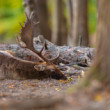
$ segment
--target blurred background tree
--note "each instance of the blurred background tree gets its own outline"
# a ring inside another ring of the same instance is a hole
[[[73,26],[72,35],[73,39],[72,37],[73,45],[76,46],[78,45],[83,46],[89,46],[89,42],[88,27],[88,0],[72,0],[75,1],[71,4],[73,4],[73,24],[72,22]]]
[[[72,32],[74,32],[74,28],[72,28],[72,23],[74,26],[74,16],[72,15],[73,5],[75,0],[44,0],[46,1],[45,4],[43,0],[31,0],[27,6],[31,8],[27,8],[29,12],[29,14],[32,10],[36,10],[35,12],[37,13],[35,18],[41,22],[38,29],[38,27],[35,28],[40,32],[36,33],[36,37],[38,33],[45,35],[43,36],[49,40],[51,40],[55,43],[59,45],[65,45],[65,44],[69,45],[73,45],[72,42]],[[26,5],[23,1],[23,0],[16,0],[17,1],[9,0],[0,0],[0,42],[15,42],[16,38],[15,37],[17,33],[18,33],[20,29],[19,22],[24,23],[22,22],[25,21],[24,9],[26,11]],[[88,22],[87,20],[88,30],[88,35],[90,39],[95,37],[91,37],[94,36],[95,36],[96,26],[96,0],[88,0],[87,8]],[[32,1],[38,1],[33,5],[36,6],[35,8],[31,10],[32,6]],[[29,0],[24,0],[25,1],[29,1]],[[23,8],[25,7],[25,9]],[[72,22],[73,20],[73,24]],[[23,6],[24,4],[24,7]]]

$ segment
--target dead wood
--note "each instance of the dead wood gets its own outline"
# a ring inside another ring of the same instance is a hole
[[[57,48],[60,48],[60,54],[59,58],[55,61],[53,62],[56,64],[62,63],[67,64],[73,64],[73,63],[77,65],[78,62],[83,65],[84,63],[88,65],[90,65],[92,60],[93,60],[95,51],[95,49],[86,47],[78,47],[62,46],[58,46],[47,43],[47,45],[48,49],[46,51],[46,49],[42,52],[44,52],[44,56],[50,58],[52,58],[56,56],[58,51],[57,52]],[[0,50],[10,50],[8,51],[12,53],[17,57],[25,60],[34,61],[41,61],[38,56],[38,58],[37,58],[34,56],[27,50],[20,47],[16,44],[0,44]],[[33,46],[38,50],[40,50],[42,46],[40,45],[42,44],[38,43]]]

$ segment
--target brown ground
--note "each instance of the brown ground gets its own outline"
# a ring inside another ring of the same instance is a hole
[[[7,107],[7,102],[11,104],[10,100],[13,100],[18,102],[22,101],[22,105],[23,104],[23,100],[28,101],[30,102],[25,104],[25,106],[32,103],[29,101],[35,99],[35,105],[33,103],[33,106],[36,106],[37,104],[37,109],[31,109],[34,110],[110,110],[110,94],[105,91],[99,92],[94,92],[93,87],[94,89],[94,84],[97,84],[97,82],[96,82],[91,86],[90,87],[80,91],[76,91],[73,93],[69,95],[68,95],[64,93],[68,93],[72,92],[72,90],[71,86],[73,86],[79,82],[79,77],[75,76],[74,76],[71,81],[66,81],[50,79],[40,80],[1,80],[0,83],[0,110],[13,110],[11,109],[5,109],[9,107]],[[28,110],[27,107],[23,109],[19,108],[23,106],[20,104],[17,106],[16,104],[15,108],[17,107],[18,109],[12,109],[15,110]],[[39,97],[42,98],[41,100],[40,101]],[[45,102],[42,102],[42,100],[43,98],[43,101]],[[53,97],[54,99],[50,98]],[[49,96],[49,100],[48,98]],[[30,108],[29,110],[31,110]],[[96,85],[95,86],[96,88]],[[48,99],[45,99],[46,98]]]
[[[48,97],[49,96],[58,94],[70,87],[73,86],[78,79],[79,78],[75,77],[70,81],[55,80],[53,79],[37,80],[38,79],[32,80],[1,80],[0,83],[0,103],[2,102],[3,104],[3,101],[13,99],[19,101],[23,99],[27,99],[28,100],[34,98],[38,96],[44,97]]]

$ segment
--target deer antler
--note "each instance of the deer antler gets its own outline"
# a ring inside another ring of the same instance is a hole
[[[40,51],[38,51],[34,48],[33,43],[33,28],[32,15],[31,15],[30,19],[29,16],[28,18],[26,14],[26,18],[27,18],[25,23],[24,26],[21,25],[22,28],[21,29],[20,36],[22,37],[17,37],[17,40],[20,47],[28,49],[30,52],[31,50],[31,53],[37,56],[38,55],[42,60],[46,62],[47,66],[50,65],[56,70],[59,74],[65,76],[63,74],[52,62],[56,60],[60,55],[60,50],[57,52],[59,52],[56,58],[54,58],[50,60],[51,59],[46,59],[42,54],[42,52],[46,44],[46,41],[44,41],[42,48]],[[24,44],[23,46],[21,43],[21,42]],[[65,78],[66,80],[66,77]]]

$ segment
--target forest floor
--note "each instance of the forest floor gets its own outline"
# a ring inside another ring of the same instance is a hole
[[[30,80],[10,80],[6,79],[4,80],[0,80],[0,104],[6,101],[7,100],[13,99],[19,101],[21,101],[23,99],[29,100],[33,98],[36,98],[38,96],[42,97],[46,97],[59,94],[60,93],[66,90],[72,86],[76,84],[76,81],[77,83],[79,79],[78,76],[73,76],[75,77],[70,80],[72,81],[68,81],[58,80],[52,79],[36,80],[38,79]]]
[[[87,88],[83,90],[76,91],[76,90],[74,91],[73,87],[79,83],[80,82],[80,78],[78,76],[74,76],[71,80],[72,81],[66,81],[50,79],[40,80],[1,80],[0,83],[0,107],[3,109],[0,109],[1,110],[7,110],[3,108],[5,107],[6,109],[6,106],[10,101],[14,100],[14,102],[22,102],[23,100],[28,101],[32,100],[33,99],[37,99],[38,96],[38,98],[37,102],[38,102],[42,104],[40,106],[40,109],[38,104],[37,109],[34,110],[73,110],[73,109],[78,110],[110,110],[110,94],[105,91],[95,92],[94,91],[94,86],[90,86],[90,88]],[[48,105],[48,101],[50,101],[49,104],[50,104],[49,107],[42,103],[42,101],[39,102],[39,97],[43,99],[46,104]],[[56,99],[51,99],[51,97],[55,98]],[[28,110],[26,109],[19,109],[22,110]],[[13,109],[16,110],[20,110],[18,109]],[[97,83],[98,82],[94,83],[97,84]],[[47,98],[46,100],[44,99]],[[49,96],[49,100],[48,98]],[[56,100],[57,98],[57,102]],[[30,101],[29,103],[31,103]],[[9,110],[11,110],[10,108]],[[35,109],[31,109],[33,110]],[[53,103],[50,103],[51,102]]]

